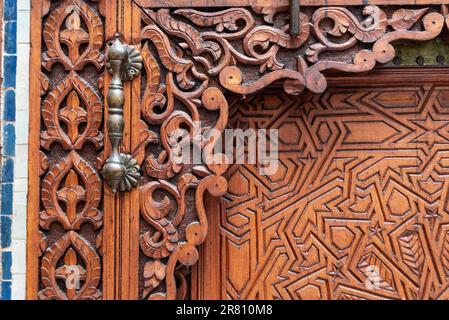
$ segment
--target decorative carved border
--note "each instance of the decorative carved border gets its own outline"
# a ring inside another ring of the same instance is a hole
[[[218,1],[202,0],[160,0],[156,1],[152,0],[136,0],[134,1],[146,8],[165,8],[218,7],[254,7],[277,8],[287,8],[289,5],[291,0],[222,0]],[[391,5],[415,5],[413,6],[424,5],[426,6],[433,5],[449,4],[449,0],[366,0],[295,0],[303,7],[339,6],[351,6],[374,5],[382,5],[386,6]]]
[[[36,107],[39,113],[33,110],[31,116],[30,161],[40,164],[38,168],[30,166],[31,183],[29,203],[29,239],[28,258],[37,270],[29,270],[28,287],[34,290],[27,296],[42,299],[75,300],[90,300],[102,298],[102,267],[103,203],[103,185],[99,172],[103,161],[102,156],[104,144],[103,126],[104,108],[102,92],[104,61],[104,39],[103,2],[99,0],[63,0],[57,1],[33,1],[33,18],[42,19],[41,31],[42,43],[33,36],[32,70],[36,70],[40,64],[40,72],[31,75],[32,82],[32,105]],[[32,189],[38,187],[39,195]],[[33,99],[40,92],[40,98]],[[39,176],[39,181],[35,181],[35,176]]]
[[[315,93],[323,93],[327,87],[325,72],[329,70],[356,73],[372,70],[378,63],[387,63],[395,57],[394,43],[399,40],[424,41],[440,36],[445,24],[449,28],[449,18],[446,6],[436,7],[393,8],[369,5],[364,7],[301,7],[299,36],[292,37],[288,32],[289,25],[285,21],[287,7],[267,7],[255,6],[251,9],[240,7],[205,12],[189,8],[170,9],[142,8],[142,52],[147,76],[142,101],[142,123],[147,139],[144,144],[158,143],[162,148],[162,153],[146,157],[144,167],[151,180],[140,188],[141,217],[153,228],[141,233],[140,244],[142,252],[150,261],[146,263],[143,271],[144,287],[143,299],[176,299],[185,297],[185,277],[179,274],[182,266],[190,266],[198,261],[197,246],[205,241],[208,230],[203,198],[206,190],[214,196],[222,196],[227,190],[227,182],[223,176],[228,168],[225,155],[213,154],[214,136],[200,146],[206,153],[205,165],[190,168],[184,167],[173,160],[177,152],[169,143],[169,134],[183,124],[192,129],[194,121],[207,120],[201,114],[218,111],[219,116],[212,126],[221,132],[227,127],[228,103],[225,92],[244,96],[255,93],[279,81],[287,93],[297,95],[307,89]],[[195,199],[196,217],[184,228],[182,221],[186,218],[187,192],[188,188],[196,188]],[[167,196],[158,201],[154,196],[156,189],[170,195],[177,203],[176,214],[170,215],[171,202]],[[159,127],[160,133],[148,130],[148,125]],[[176,109],[177,104],[182,105],[190,114]],[[185,228],[185,237],[180,237]]]

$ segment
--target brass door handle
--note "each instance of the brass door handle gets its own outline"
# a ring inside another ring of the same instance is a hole
[[[106,63],[108,72],[112,75],[107,94],[108,110],[107,126],[109,138],[111,142],[112,150],[110,155],[101,171],[103,178],[115,194],[118,191],[128,191],[137,186],[138,182],[141,178],[140,167],[135,159],[131,155],[120,153],[120,147],[123,137],[124,124],[123,111],[125,100],[125,96],[123,88],[123,82],[132,80],[138,76],[142,68],[142,58],[140,54],[134,47],[124,44],[120,40],[120,35],[116,34],[109,47]]]
[[[300,0],[291,0],[289,1],[290,9],[290,13],[289,32],[291,36],[295,37],[299,36],[300,26]]]

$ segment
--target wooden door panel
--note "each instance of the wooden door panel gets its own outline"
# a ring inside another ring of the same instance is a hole
[[[448,196],[446,191],[448,186],[449,87],[428,81],[422,76],[419,83],[402,81],[391,83],[378,83],[389,76],[384,73],[383,77],[375,77],[376,86],[331,88],[323,95],[306,94],[299,98],[286,95],[280,92],[265,92],[235,103],[230,111],[230,127],[279,129],[279,171],[272,176],[260,176],[257,166],[245,165],[233,167],[228,174],[229,190],[221,201],[220,235],[206,242],[204,262],[219,261],[222,276],[218,283],[204,286],[206,294],[201,298],[218,297],[213,287],[217,285],[221,298],[229,299],[446,299],[448,292]],[[221,241],[221,253],[214,256],[209,249],[210,242]],[[218,210],[212,205],[210,216]]]

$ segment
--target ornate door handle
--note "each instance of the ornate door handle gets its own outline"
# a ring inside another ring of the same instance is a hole
[[[118,191],[128,191],[137,186],[139,179],[141,178],[140,167],[137,162],[131,155],[120,153],[119,149],[123,138],[124,122],[123,111],[125,100],[125,96],[123,88],[123,82],[132,80],[139,75],[142,68],[142,58],[140,54],[134,47],[121,43],[120,39],[120,35],[116,34],[109,47],[106,64],[108,72],[112,75],[107,97],[109,114],[107,120],[108,135],[112,146],[112,150],[110,155],[101,171],[103,177],[106,182],[112,189],[115,194]]]

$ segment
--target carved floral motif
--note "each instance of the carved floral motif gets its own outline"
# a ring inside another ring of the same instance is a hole
[[[42,58],[41,89],[42,100],[41,113],[44,128],[41,134],[41,203],[43,208],[39,216],[42,240],[40,244],[42,255],[40,262],[40,276],[42,289],[38,295],[40,299],[99,299],[102,295],[100,290],[101,264],[98,253],[101,243],[92,243],[81,234],[82,225],[87,224],[95,229],[93,237],[101,240],[101,229],[103,222],[103,214],[100,209],[103,186],[95,164],[85,157],[92,145],[95,152],[100,152],[103,146],[102,122],[103,118],[103,103],[99,93],[101,80],[96,86],[82,73],[87,65],[93,65],[99,73],[104,66],[104,57],[102,52],[104,31],[102,20],[94,6],[84,0],[64,0],[55,8],[50,10],[50,1],[43,1],[43,36],[44,42]],[[55,239],[47,236],[56,224],[63,228],[64,233]],[[53,154],[59,147],[67,153]],[[58,71],[57,65],[62,65],[65,72]]]
[[[182,297],[185,290],[179,270],[198,262],[197,246],[204,242],[208,229],[203,197],[206,191],[215,196],[222,196],[227,190],[227,182],[222,176],[228,168],[225,156],[212,151],[216,138],[211,136],[198,145],[205,154],[202,165],[188,168],[173,159],[180,153],[169,140],[170,133],[179,128],[185,128],[192,134],[195,121],[201,121],[223,133],[228,121],[228,103],[223,93],[227,91],[235,94],[248,95],[259,91],[280,80],[286,93],[298,95],[306,89],[318,94],[326,90],[327,84],[324,72],[330,70],[349,72],[362,72],[372,70],[377,63],[386,63],[395,57],[394,42],[400,40],[426,41],[434,38],[442,32],[446,14],[445,7],[442,14],[433,8],[399,9],[390,14],[383,8],[376,6],[367,6],[363,8],[324,7],[299,13],[300,25],[298,36],[290,36],[288,23],[280,26],[275,17],[289,8],[243,8],[232,8],[206,13],[195,9],[145,9],[142,15],[142,53],[146,75],[142,100],[143,127],[149,139],[136,150],[150,180],[140,188],[140,207],[142,219],[151,227],[140,235],[140,247],[147,261],[142,271],[144,280],[143,299],[174,299]],[[186,189],[195,189],[195,218],[193,222],[182,222],[186,217],[186,205],[189,201]],[[162,151],[143,156],[146,144],[159,144]],[[247,81],[243,76],[252,68],[257,69]],[[157,126],[160,130],[159,135],[147,128]],[[347,53],[343,55],[324,54],[331,51]],[[295,68],[287,61],[296,58]],[[263,14],[263,22],[256,18],[257,14]],[[214,120],[204,114],[217,115]]]

